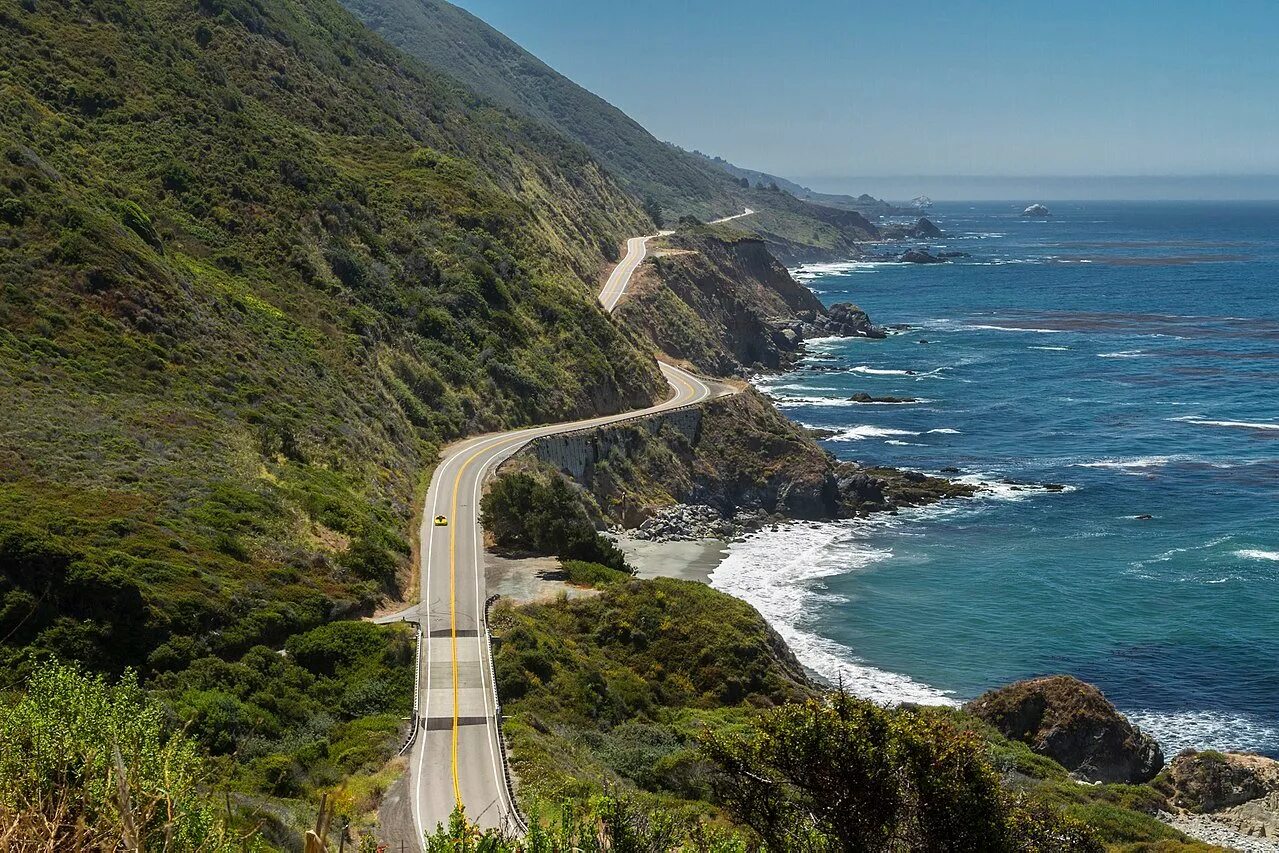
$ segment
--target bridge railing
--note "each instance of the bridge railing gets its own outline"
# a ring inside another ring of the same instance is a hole
[[[527,821],[520,809],[516,798],[513,780],[510,770],[509,753],[502,725],[502,716],[500,700],[498,695],[493,654],[493,639],[490,627],[489,616],[492,606],[501,596],[493,594],[485,601],[483,617],[494,710],[498,745],[501,755],[502,773],[508,801],[511,805],[510,817],[520,835],[526,835],[528,831]]]
[[[407,753],[413,745],[422,722],[419,717],[420,707],[420,688],[423,640],[422,624],[418,621],[416,628],[415,675],[413,693],[413,702],[410,729],[398,753],[401,756]]]

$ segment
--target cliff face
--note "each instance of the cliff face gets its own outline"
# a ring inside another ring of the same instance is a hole
[[[624,324],[647,335],[659,349],[675,359],[688,361],[701,371],[719,375],[743,374],[752,368],[778,369],[794,360],[805,334],[820,329],[822,334],[875,334],[868,318],[860,313],[859,324],[834,328],[830,322],[849,316],[845,310],[828,311],[810,290],[794,280],[762,239],[724,228],[692,225],[654,244],[652,257],[641,267],[617,313]]]
[[[632,528],[674,504],[706,505],[726,519],[743,512],[793,519],[824,520],[929,503],[948,497],[972,495],[971,487],[924,475],[837,462],[808,435],[752,390],[677,412],[600,429],[536,440],[507,464],[507,471],[533,465],[547,465],[572,478],[593,497],[604,520]]]
[[[758,212],[750,219],[742,220],[743,225],[766,241],[771,252],[786,266],[858,258],[863,254],[862,244],[880,240],[879,228],[859,212],[799,201],[787,192],[765,193],[772,197],[750,204]]]

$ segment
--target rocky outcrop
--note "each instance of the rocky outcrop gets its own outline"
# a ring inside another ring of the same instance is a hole
[[[899,256],[898,260],[904,263],[927,264],[938,264],[947,262],[948,258],[932,254],[929,250],[925,249],[915,248],[907,251]]]
[[[571,477],[593,497],[601,520],[627,528],[646,528],[656,538],[694,538],[752,529],[778,519],[828,520],[931,503],[945,498],[973,495],[975,487],[921,474],[838,462],[821,448],[806,430],[791,422],[757,392],[747,391],[690,409],[593,430],[536,440],[505,465],[508,471],[524,465],[548,465]]]
[[[1021,214],[1022,217],[1033,218],[1047,218],[1052,216],[1051,211],[1044,205],[1040,203],[1036,203],[1025,208]]]
[[[943,232],[931,221],[925,217],[920,217],[914,224],[889,224],[880,226],[880,237],[884,240],[924,239],[929,239],[942,236]]]
[[[827,309],[808,288],[793,279],[760,239],[696,224],[686,225],[653,247],[653,257],[638,270],[626,299],[618,306],[617,315],[624,325],[641,331],[664,353],[714,375],[744,375],[754,370],[784,368],[796,360],[805,338],[817,336],[884,337],[886,332],[873,324],[864,311],[852,304],[839,304]]]
[[[821,312],[806,312],[800,315],[804,323],[804,331],[808,337],[836,336],[841,337],[862,337],[881,339],[887,337],[887,332],[882,328],[873,324],[865,311],[852,303],[836,303]]]
[[[1160,775],[1154,784],[1180,813],[1163,816],[1168,822],[1199,839],[1241,850],[1273,850],[1279,848],[1279,761],[1255,754],[1187,750],[1175,756],[1166,773]],[[1250,839],[1269,839],[1269,841],[1252,843]]]
[[[1178,807],[1201,813],[1219,811],[1259,799],[1279,790],[1279,761],[1254,754],[1185,750],[1173,759],[1163,780],[1171,787],[1171,800]]]
[[[944,499],[973,496],[978,490],[975,486],[917,472],[884,467],[864,466],[846,461],[836,466],[837,489],[840,503],[839,517],[852,517],[880,511],[894,511],[902,508],[928,505]]]
[[[1129,722],[1105,697],[1099,689],[1069,676],[1060,675],[1021,681],[986,693],[966,706],[967,710],[993,726],[1007,737],[1027,743],[1033,751],[1056,760],[1079,778],[1087,781],[1140,783],[1152,779],[1164,765],[1162,752],[1154,739]]]

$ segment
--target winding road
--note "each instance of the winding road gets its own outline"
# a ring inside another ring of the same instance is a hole
[[[536,437],[610,424],[666,411],[735,392],[731,386],[705,379],[670,364],[658,364],[674,392],[666,401],[639,411],[468,438],[447,448],[434,472],[426,497],[420,536],[421,601],[415,608],[379,620],[418,619],[423,637],[418,683],[418,729],[410,757],[408,790],[417,837],[441,824],[447,825],[456,804],[462,804],[470,822],[521,834],[524,826],[506,785],[499,716],[484,624],[485,592],[483,532],[478,518],[484,480],[504,461]],[[628,239],[626,253],[598,295],[603,307],[611,312],[622,298],[633,274],[646,255],[649,236]],[[449,518],[447,527],[433,524],[437,515]],[[753,213],[749,210],[718,221],[723,222]]]

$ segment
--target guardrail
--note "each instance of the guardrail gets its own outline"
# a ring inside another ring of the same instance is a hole
[[[502,713],[497,688],[493,654],[493,637],[490,629],[489,614],[492,606],[501,596],[494,593],[485,601],[483,615],[484,627],[488,653],[488,662],[491,679],[492,694],[498,744],[501,753],[503,777],[507,795],[512,810],[510,816],[520,835],[528,835],[528,822],[520,809],[516,799],[513,781],[510,771],[510,763],[509,754],[502,726]]]
[[[409,732],[402,746],[397,754],[402,756],[411,748],[416,739],[418,731],[422,724],[419,715],[421,667],[423,640],[423,632],[420,620],[416,625],[415,676],[414,680],[412,714],[412,724]]]
[[[717,396],[686,404],[670,409],[654,412],[644,412],[627,415],[605,423],[532,437],[514,452],[517,453],[541,440],[573,436],[595,432],[629,424],[638,421],[666,417],[673,414],[700,408],[707,404],[722,399]]]

